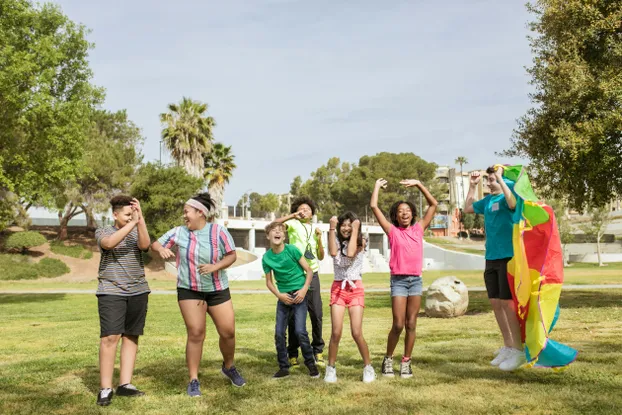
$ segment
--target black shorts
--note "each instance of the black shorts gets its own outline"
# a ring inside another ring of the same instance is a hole
[[[143,335],[148,305],[148,297],[149,293],[144,293],[139,295],[129,296],[111,295],[105,294],[97,295],[98,301],[98,307],[100,322],[100,337],[104,337],[112,335],[127,335],[138,336]]]
[[[187,300],[192,300],[205,301],[208,306],[214,306],[219,305],[228,301],[231,299],[230,292],[229,288],[219,291],[209,292],[203,292],[190,290],[178,287],[177,289],[178,301]]]
[[[513,298],[511,290],[508,282],[507,265],[511,258],[503,258],[505,259],[486,260],[486,266],[484,274],[485,285],[488,294],[488,298],[495,299],[511,300]]]

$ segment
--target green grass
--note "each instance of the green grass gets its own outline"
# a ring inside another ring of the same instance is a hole
[[[249,383],[243,389],[234,389],[219,374],[221,357],[218,351],[218,337],[209,319],[200,376],[204,396],[195,400],[185,396],[187,377],[184,357],[185,329],[174,296],[151,296],[145,336],[141,340],[133,383],[147,392],[147,396],[133,399],[115,397],[111,407],[102,410],[95,405],[98,382],[97,356],[99,327],[96,298],[91,295],[0,295],[0,313],[3,317],[0,353],[0,413],[93,414],[104,412],[114,414],[188,414],[192,413],[311,414],[399,414],[414,413],[437,414],[577,414],[618,414],[622,404],[622,347],[620,343],[622,311],[622,290],[565,292],[562,297],[562,314],[552,338],[579,349],[579,359],[566,371],[557,373],[547,370],[522,369],[514,373],[504,373],[488,364],[493,351],[500,345],[492,313],[483,293],[471,293],[469,314],[457,319],[432,319],[421,316],[418,325],[418,338],[414,354],[414,379],[380,379],[369,386],[361,383],[361,359],[345,325],[337,362],[339,382],[332,386],[309,378],[301,367],[294,369],[290,378],[277,383],[269,378],[277,370],[273,336],[275,299],[269,295],[234,295],[237,340],[236,364]],[[364,332],[369,345],[374,366],[379,370],[391,321],[390,299],[387,294],[369,293],[366,302]],[[324,337],[328,341],[330,326],[326,296],[324,296]]]
[[[53,253],[80,259],[91,259],[93,256],[93,252],[82,245],[67,245],[63,242],[57,241],[50,241],[50,248]]]
[[[39,278],[52,278],[60,276],[70,272],[69,267],[64,263],[58,259],[44,258],[36,264],[29,256],[18,254],[0,254],[0,283],[6,283],[1,280],[33,280]],[[19,283],[19,281],[11,281],[6,284],[14,284]],[[40,285],[37,281],[34,285]]]

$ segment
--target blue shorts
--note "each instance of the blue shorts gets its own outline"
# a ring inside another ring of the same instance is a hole
[[[421,276],[413,276],[391,275],[390,283],[391,291],[391,296],[394,297],[398,296],[401,297],[418,296],[422,296],[423,287],[422,280]]]

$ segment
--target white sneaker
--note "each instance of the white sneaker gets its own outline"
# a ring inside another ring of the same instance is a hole
[[[326,371],[324,381],[328,383],[337,383],[336,367],[328,365],[326,367]]]
[[[514,349],[503,346],[499,352],[496,356],[490,363],[490,364],[494,366],[498,366],[509,357],[511,352]]]
[[[494,352],[493,355],[494,356],[496,357],[505,347],[506,346],[503,346],[501,347]]]
[[[517,369],[521,366],[526,362],[526,358],[524,353],[522,350],[514,349],[510,349],[509,355],[504,361],[499,364],[499,369],[506,371],[512,371]]]
[[[365,365],[363,372],[363,382],[366,383],[370,383],[376,380],[376,374],[374,369],[371,364],[366,366]]]

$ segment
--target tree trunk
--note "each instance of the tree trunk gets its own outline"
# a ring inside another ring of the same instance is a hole
[[[563,244],[562,246],[563,264],[564,267],[568,267],[569,265],[568,258],[566,254],[566,244]]]
[[[215,217],[217,218],[221,217],[221,212],[224,196],[224,185],[220,184],[215,184],[209,188],[209,192],[216,207],[216,213]]]
[[[98,226],[96,221],[94,217],[93,209],[86,206],[82,206],[82,208],[85,214],[87,222],[87,229],[90,231],[94,231],[97,227]]]
[[[68,235],[68,224],[71,219],[83,211],[78,211],[78,206],[74,206],[72,202],[69,202],[65,209],[64,209],[62,215],[59,211],[60,226],[59,233],[57,238],[59,241],[63,241],[67,239]]]
[[[601,237],[599,236],[597,236],[597,251],[598,263],[600,267],[604,266],[601,256],[601,250],[600,241]]]

